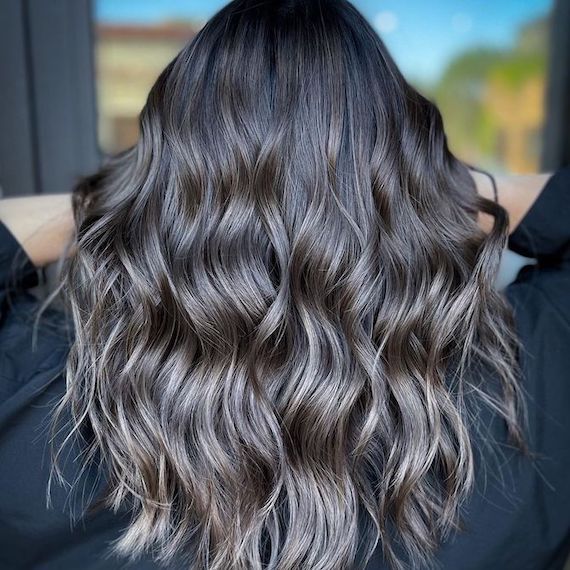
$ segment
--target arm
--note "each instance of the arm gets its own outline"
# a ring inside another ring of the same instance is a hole
[[[495,176],[497,185],[499,204],[506,208],[509,218],[509,229],[512,234],[537,199],[553,173],[539,173],[526,175],[505,175]],[[479,194],[488,199],[493,200],[493,189],[489,177],[482,173],[470,170]],[[488,231],[492,225],[492,218],[486,214],[481,214],[480,224],[482,228]]]
[[[74,223],[71,206],[71,193],[0,199],[0,221],[4,224],[17,240],[35,267],[41,267],[57,260],[63,251],[65,244],[71,235],[74,227]]]
[[[511,232],[508,245],[510,249],[524,256],[537,259],[540,265],[555,265],[568,268],[567,262],[570,258],[570,165],[558,168],[555,172],[531,175],[503,176],[497,178],[499,203],[505,207],[510,218]],[[488,197],[491,187],[490,179],[486,181],[479,178],[478,188],[483,196]],[[485,226],[490,221],[481,218],[481,225]]]

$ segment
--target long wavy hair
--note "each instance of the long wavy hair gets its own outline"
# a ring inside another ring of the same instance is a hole
[[[473,438],[478,401],[505,420],[511,440],[524,448],[520,390],[517,381],[517,342],[509,306],[493,284],[508,233],[508,218],[503,207],[478,195],[467,165],[449,152],[439,109],[407,83],[372,27],[347,0],[235,0],[219,11],[160,74],[140,115],[140,137],[133,147],[108,159],[98,172],[83,179],[72,192],[76,232],[58,284],[73,318],[75,336],[66,365],[67,390],[54,415],[54,425],[64,410],[71,410],[72,424],[66,441],[87,430],[85,461],[98,456],[108,472],[105,506],[116,510],[128,503],[134,517],[114,545],[114,552],[135,558],[146,551],[164,563],[182,554],[189,567],[213,569],[338,570],[365,565],[378,545],[392,568],[430,564],[441,540],[461,525],[460,508],[475,482]],[[493,216],[493,228],[485,233],[477,224],[481,211]]]

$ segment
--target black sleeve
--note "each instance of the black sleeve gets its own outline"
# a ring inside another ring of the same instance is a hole
[[[33,264],[26,253],[17,240],[4,223],[0,222],[0,298],[3,298],[8,291],[12,291],[34,287],[39,284],[38,270]]]
[[[509,249],[524,256],[535,258],[541,263],[550,265],[568,259],[570,255],[570,166],[565,166],[554,172],[547,181],[541,192],[519,225],[509,237]]]

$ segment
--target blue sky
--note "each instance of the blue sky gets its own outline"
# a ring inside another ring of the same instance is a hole
[[[408,0],[404,3],[400,0],[353,0],[353,4],[364,14],[375,27],[404,73],[408,78],[429,82],[435,81],[443,71],[447,63],[458,52],[471,46],[482,45],[507,48],[512,45],[521,24],[547,13],[553,0],[501,0],[492,4],[487,0]],[[174,18],[205,21],[227,2],[226,0],[95,0],[96,19],[101,22],[151,24]]]

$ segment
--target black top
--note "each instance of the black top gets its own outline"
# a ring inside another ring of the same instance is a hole
[[[562,168],[550,177],[544,189],[510,239],[509,249],[538,260],[538,264],[525,266],[505,292],[514,309],[517,330],[525,348],[522,355],[523,384],[528,400],[531,448],[541,456],[534,464],[506,445],[504,421],[487,421],[488,434],[504,444],[486,472],[478,471],[476,489],[466,506],[466,530],[443,545],[437,558],[445,570],[552,570],[562,568],[570,548],[570,167]],[[64,391],[63,367],[69,344],[61,313],[51,308],[40,320],[36,349],[32,350],[32,315],[39,301],[28,289],[39,283],[38,273],[6,226],[0,225],[0,353],[0,568],[59,570],[125,568],[125,562],[104,557],[107,545],[128,522],[127,513],[115,515],[106,510],[71,525],[65,489],[54,485],[52,508],[45,508],[49,460],[46,428],[51,407]],[[385,570],[379,551],[367,568],[371,570]],[[85,473],[86,492],[95,484],[97,473]],[[149,560],[135,562],[136,569],[160,568]],[[475,433],[475,447],[484,448],[483,443]],[[79,497],[71,506],[82,505]]]

